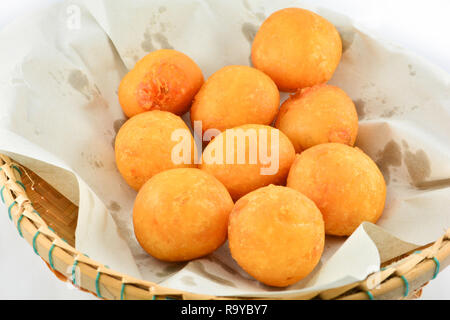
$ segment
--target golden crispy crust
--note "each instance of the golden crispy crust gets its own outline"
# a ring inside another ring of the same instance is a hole
[[[172,133],[178,129],[185,129],[191,142],[191,150],[194,150],[194,140],[188,128],[181,118],[169,112],[155,110],[139,114],[128,120],[120,129],[116,137],[115,144],[115,155],[117,168],[127,183],[137,191],[150,178],[154,175],[162,171],[179,167],[197,167],[194,163],[195,151],[191,151],[191,164],[174,164],[172,160],[172,150],[178,142],[172,140]]]
[[[278,111],[279,103],[279,92],[274,82],[266,75],[257,69],[246,66],[227,66],[214,73],[204,84],[196,96],[191,109],[191,122],[202,120],[202,126],[203,132],[212,128],[222,131],[226,129],[246,124],[259,124],[270,125],[273,121]]]
[[[272,184],[284,185],[289,169],[295,158],[295,150],[288,138],[283,133],[276,129],[268,126],[251,124],[241,126],[224,131],[213,140],[205,149],[203,155],[203,160],[200,168],[205,171],[213,175],[223,183],[230,193],[234,201],[238,200],[242,196],[258,188]],[[253,130],[258,136],[258,152],[261,150],[260,141],[268,142],[267,150],[270,150],[272,146],[271,136],[272,132],[278,133],[279,141],[277,150],[278,154],[278,166],[277,171],[272,174],[265,175],[260,173],[262,168],[270,168],[272,162],[264,164],[262,159],[258,156],[257,161],[252,164],[249,160],[249,156],[250,144],[248,139],[245,145],[245,162],[241,164],[237,163],[238,146],[237,139],[232,143],[227,143],[229,137],[231,136],[232,132],[237,133],[239,129],[242,129],[240,136],[243,136]],[[211,163],[206,157],[216,149],[220,149],[221,143],[223,147],[223,154],[230,154],[226,149],[228,144],[234,151],[234,163]],[[266,139],[259,139],[262,131],[266,134]]]
[[[241,198],[235,205],[230,215],[230,221],[228,231],[231,254],[241,267],[258,280],[268,285],[282,287],[295,283],[305,277],[312,271],[319,261],[324,247],[324,223],[320,212],[313,202],[299,192],[286,187],[270,185],[252,192]]]
[[[229,214],[233,206],[233,202],[225,187],[214,177],[198,169],[190,168],[180,168],[165,171],[154,176],[140,190],[135,202],[133,212],[133,219],[135,234],[137,239],[145,251],[158,259],[166,261],[184,261],[194,259],[210,253],[223,244],[226,239]]]
[[[353,146],[355,142],[358,130],[358,117],[354,103],[346,93],[340,88],[326,84],[322,84],[300,90],[289,98],[282,105],[275,126],[289,137],[298,153],[308,148],[321,143],[334,142],[341,143]]]
[[[314,201],[324,216],[326,233],[331,235],[348,236],[364,221],[376,223],[383,211],[386,197],[386,185],[382,174],[374,162],[360,149],[337,143],[327,143],[318,145],[308,149],[296,157],[288,176],[287,186],[301,192]]]
[[[322,17],[308,10],[297,8],[287,8],[275,12],[264,21],[256,35],[252,45],[252,61],[254,66],[271,77],[281,91],[295,91],[300,88],[308,87],[327,82],[332,76],[341,58],[342,52],[342,43],[338,32],[332,24]]]
[[[160,110],[172,112],[178,115],[181,115],[188,111],[194,97],[200,88],[204,81],[202,73],[200,69],[195,62],[186,55],[175,50],[161,49],[150,53],[136,63],[135,67],[123,78],[120,84],[118,94],[120,103],[125,114],[130,117],[143,112],[153,110]]]

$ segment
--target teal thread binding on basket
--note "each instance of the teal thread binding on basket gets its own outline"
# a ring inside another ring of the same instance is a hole
[[[374,296],[373,295],[370,291],[366,291],[367,296],[368,294],[369,300],[374,300]]]
[[[431,280],[432,280],[436,278],[440,270],[440,264],[439,260],[435,257],[434,257],[431,259],[435,262],[436,266],[434,274]],[[413,252],[416,254],[421,253],[421,251],[420,250]]]
[[[52,244],[49,251],[48,257],[49,259],[49,263],[52,269],[56,269],[54,267],[52,253],[55,246],[55,244]]]
[[[12,165],[12,168],[16,170],[19,174],[21,176],[22,176],[22,172],[16,165]]]
[[[76,268],[78,264],[78,260],[75,259],[72,267],[72,281],[75,286],[76,284]]]
[[[403,281],[405,285],[405,288],[404,297],[407,297],[409,293],[409,283],[406,278],[402,275],[401,278]]]
[[[40,217],[41,217],[40,213],[34,209],[33,210],[34,214],[35,213]]]
[[[432,258],[436,265],[435,271],[433,276],[432,279],[435,279],[437,276],[440,270],[440,264],[439,260],[435,257]]]
[[[123,281],[120,294],[120,300],[124,300],[124,292],[125,288],[125,284]]]
[[[14,205],[18,203],[15,201],[8,207],[8,211],[9,219],[12,220],[12,217],[11,210]]]
[[[20,224],[21,224],[21,220],[22,220],[24,216],[23,213],[22,213],[19,218],[17,222],[17,228],[20,236],[23,238],[23,236]]]
[[[99,280],[101,273],[98,269],[97,271],[97,275],[95,281],[96,293],[99,298],[103,298],[100,293],[99,286]]]
[[[3,197],[3,192],[5,188],[5,186],[3,186],[0,190],[1,199],[3,204],[5,203],[4,196]]]
[[[25,192],[26,190],[26,189],[25,185],[21,182],[17,180],[16,183],[20,185],[23,189]]]
[[[34,236],[33,239],[32,243],[34,252],[38,255],[39,255],[38,251],[37,250],[36,243],[36,239],[39,234],[40,234],[40,233],[39,229]]]

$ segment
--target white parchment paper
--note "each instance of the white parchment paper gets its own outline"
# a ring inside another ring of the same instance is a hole
[[[205,294],[228,295],[283,295],[329,288],[361,279],[379,268],[379,263],[438,238],[450,224],[450,79],[449,75],[412,54],[369,35],[347,18],[301,1],[257,1],[185,0],[157,1],[82,0],[65,2],[17,21],[0,32],[0,150],[36,172],[80,207],[76,234],[76,247],[91,257],[119,271],[174,288]],[[209,256],[186,263],[177,264],[160,262],[146,254],[139,246],[133,235],[131,213],[136,193],[126,185],[115,167],[113,144],[116,133],[125,120],[117,98],[118,84],[127,71],[148,52],[162,48],[173,48],[187,54],[199,64],[206,78],[221,67],[232,64],[248,65],[252,40],[259,26],[268,15],[279,9],[293,6],[307,8],[320,14],[336,25],[343,40],[343,58],[331,82],[344,89],[355,102],[361,122],[357,144],[377,162],[389,184],[385,211],[377,226],[364,222],[350,238],[327,237],[324,254],[320,263],[308,278],[283,290],[264,286],[250,277],[231,258],[226,244]]]

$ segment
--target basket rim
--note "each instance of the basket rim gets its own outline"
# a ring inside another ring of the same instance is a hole
[[[80,252],[66,242],[52,230],[33,207],[21,178],[22,173],[19,167],[25,170],[30,170],[13,161],[7,156],[0,154],[0,178],[1,198],[7,207],[10,217],[19,233],[32,247],[36,254],[40,256],[57,276],[61,280],[73,283],[77,288],[87,291],[102,299],[125,299],[129,300],[142,299],[150,300],[161,299],[205,300],[224,299],[335,299],[356,300],[379,299],[405,299],[417,297],[417,293],[431,280],[450,263],[450,227],[442,237],[434,242],[421,247],[422,251],[414,251],[395,258],[388,262],[386,267],[369,275],[366,279],[344,286],[315,292],[289,294],[281,296],[219,296],[200,294],[165,287],[152,282],[135,278],[114,270]]]

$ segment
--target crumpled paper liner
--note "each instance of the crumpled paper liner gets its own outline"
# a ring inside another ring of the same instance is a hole
[[[173,288],[204,294],[254,296],[279,296],[302,292],[312,292],[345,284],[362,279],[379,268],[380,263],[438,238],[450,224],[449,206],[450,202],[450,78],[447,74],[412,54],[369,35],[347,18],[328,10],[313,7],[301,1],[180,1],[80,1],[65,2],[17,21],[0,32],[0,40],[5,50],[0,51],[0,102],[0,150],[36,172],[80,207],[75,247],[81,251],[119,271]],[[133,234],[131,215],[135,193],[121,178],[115,166],[113,144],[116,133],[125,120],[117,98],[117,90],[120,80],[137,61],[150,51],[162,48],[174,48],[187,54],[199,64],[206,78],[223,66],[233,64],[248,65],[252,39],[263,20],[275,10],[293,6],[311,9],[336,24],[343,41],[343,58],[330,83],[344,89],[356,103],[361,126],[356,144],[377,162],[389,186],[385,211],[377,226],[364,222],[350,238],[327,237],[324,255],[314,272],[305,279],[285,289],[273,288],[261,284],[244,272],[231,258],[226,244],[209,256],[186,263],[177,264],[160,262],[149,256],[140,248]]]

